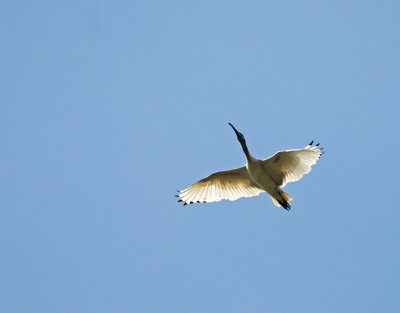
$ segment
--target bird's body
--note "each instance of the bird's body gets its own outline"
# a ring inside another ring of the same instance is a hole
[[[241,197],[250,197],[258,195],[263,192],[268,193],[276,206],[281,206],[287,210],[291,208],[288,202],[292,200],[292,197],[282,190],[287,183],[297,181],[310,171],[312,166],[317,162],[323,152],[319,145],[313,145],[313,141],[303,149],[283,151],[278,152],[269,158],[264,160],[257,159],[250,155],[244,136],[231,124],[229,124],[235,132],[240,143],[247,160],[247,164],[243,167],[227,171],[217,172],[203,179],[180,191],[177,196],[184,205],[199,202],[210,202],[219,201],[224,199],[235,200]]]
[[[256,159],[251,157],[246,164],[246,168],[248,172],[250,178],[258,187],[266,192],[275,198],[279,197],[277,193],[278,193],[276,189],[276,184],[273,180],[271,175],[269,175],[267,171],[263,168],[263,164],[262,160]]]

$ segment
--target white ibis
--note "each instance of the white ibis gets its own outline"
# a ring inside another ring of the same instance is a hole
[[[280,206],[287,210],[291,209],[289,202],[294,198],[281,189],[288,183],[300,180],[303,176],[311,171],[311,166],[315,164],[323,153],[323,148],[319,148],[319,143],[314,145],[312,140],[308,145],[301,149],[293,150],[279,151],[269,158],[264,160],[257,159],[250,155],[244,136],[230,123],[228,123],[233,129],[242,148],[247,160],[247,164],[242,167],[230,170],[216,172],[184,189],[178,191],[178,202],[183,202],[184,205],[201,202],[214,202],[226,199],[232,201],[242,197],[249,197],[256,196],[263,192],[268,193],[271,197],[274,204],[279,207]]]

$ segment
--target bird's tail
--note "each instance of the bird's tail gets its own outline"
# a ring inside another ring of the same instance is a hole
[[[293,198],[293,197],[282,190],[279,190],[279,193],[282,199],[278,199],[274,197],[272,197],[272,200],[276,207],[282,206],[284,209],[289,210],[292,208],[288,202],[292,200]]]

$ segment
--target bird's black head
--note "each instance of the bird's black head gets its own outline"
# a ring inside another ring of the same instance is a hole
[[[238,141],[241,143],[242,147],[245,147],[246,146],[246,142],[244,137],[242,133],[241,133],[230,123],[228,123],[232,128],[233,129],[237,136]]]

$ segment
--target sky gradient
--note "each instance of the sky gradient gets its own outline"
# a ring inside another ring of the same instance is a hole
[[[394,1],[90,1],[0,1],[0,311],[10,313],[128,312],[201,313],[225,312],[326,313],[333,312],[396,312],[400,305],[400,208],[398,203],[400,87],[400,2]],[[294,197],[291,212],[275,207],[268,196],[186,206],[176,203],[175,192],[213,172],[242,166],[246,160],[228,121],[244,134],[251,154],[264,159],[279,150],[301,148],[314,139],[327,151],[308,176],[284,189]]]

